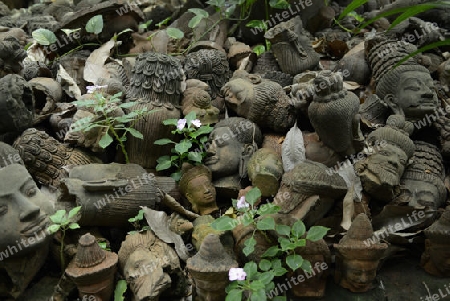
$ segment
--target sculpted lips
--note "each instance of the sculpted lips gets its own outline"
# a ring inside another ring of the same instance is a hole
[[[20,231],[21,234],[25,236],[32,236],[37,232],[42,230],[47,226],[48,222],[47,215],[41,215],[38,217],[33,221],[28,224],[25,228]]]
[[[205,161],[205,165],[210,165],[215,163],[218,162],[218,158],[214,156],[210,156],[212,157],[207,157]]]

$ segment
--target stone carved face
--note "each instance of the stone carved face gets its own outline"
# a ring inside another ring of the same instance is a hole
[[[375,261],[371,260],[352,260],[344,259],[342,267],[343,268],[342,273],[341,285],[344,287],[349,289],[353,292],[364,292],[368,290],[376,276],[376,272],[378,265],[378,260]]]
[[[363,162],[359,161],[356,165],[358,173],[368,173],[370,177],[374,177],[382,184],[386,184],[390,186],[394,186],[400,184],[400,178],[403,173],[408,160],[406,153],[402,150],[395,146],[388,144],[384,147],[377,150],[366,158]]]
[[[2,233],[0,244],[0,251],[7,250],[10,257],[14,256],[13,251],[23,256],[23,254],[36,249],[45,241],[45,231],[49,222],[45,210],[50,213],[51,207],[45,196],[41,193],[36,184],[24,166],[17,164],[13,164],[0,169],[0,233]]]
[[[193,206],[194,211],[199,212],[203,215],[204,214],[208,214],[217,209],[216,200],[216,192],[215,188],[212,183],[206,175],[200,175],[190,180],[188,186],[186,196],[189,201]]]
[[[419,119],[424,117],[428,114],[433,114],[438,105],[438,98],[433,85],[433,81],[429,73],[427,73],[420,71],[406,71],[400,76],[400,80],[397,91],[394,95],[390,94],[386,96],[387,102],[392,108],[403,111],[406,118],[410,120]]]
[[[254,84],[248,80],[242,78],[238,78],[228,82],[222,89],[225,99],[228,105],[236,112],[238,116],[243,116],[245,117],[249,115],[249,110],[255,96],[254,91]]]
[[[409,206],[416,207],[420,207],[424,206],[435,209],[439,208],[443,204],[437,187],[430,183],[422,181],[407,179],[402,179],[402,188],[401,193],[399,197],[402,201],[407,202]]]
[[[228,127],[221,127],[214,130],[210,133],[210,143],[207,150],[208,154],[205,164],[211,171],[214,178],[218,178],[222,177],[231,176],[238,173],[241,155],[243,146],[233,135]]]

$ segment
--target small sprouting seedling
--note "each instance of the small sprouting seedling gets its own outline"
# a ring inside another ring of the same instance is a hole
[[[97,35],[102,32],[104,24],[102,15],[97,15],[93,17],[87,22],[87,23],[85,27],[86,31],[90,33],[95,33],[93,34]]]
[[[79,223],[75,222],[77,215],[81,208],[81,205],[72,209],[67,213],[66,210],[59,210],[49,218],[54,223],[48,227],[47,230],[49,233],[53,234],[59,231],[62,231],[61,242],[60,257],[61,263],[61,268],[63,273],[65,268],[64,253],[64,242],[66,231],[70,229],[74,230],[80,228]]]
[[[133,224],[133,225],[136,230],[128,232],[128,234],[135,234],[139,232],[148,230],[152,229],[147,225],[148,226],[144,226],[142,225],[144,220],[144,212],[141,208],[136,216],[128,219],[129,222]]]
[[[206,151],[204,144],[208,139],[207,135],[214,129],[208,125],[201,125],[200,120],[196,119],[196,115],[195,112],[191,112],[183,119],[168,119],[163,121],[163,125],[169,125],[177,127],[171,133],[182,135],[183,139],[178,143],[167,138],[157,140],[153,143],[160,145],[174,144],[174,148],[172,150],[173,155],[171,156],[166,155],[159,158],[158,157],[156,169],[158,171],[166,170],[174,166],[178,170],[170,175],[178,182],[181,177],[181,170],[183,163],[200,164],[206,156]]]
[[[127,289],[127,285],[126,280],[124,280],[122,279],[117,282],[114,293],[114,301],[124,301],[125,299],[124,295]]]
[[[120,92],[108,98],[100,93],[94,93],[94,99],[80,100],[73,102],[79,107],[92,108],[96,114],[103,117],[97,120],[93,120],[95,117],[90,116],[79,120],[73,124],[73,131],[84,131],[86,132],[94,128],[98,127],[106,129],[102,137],[99,141],[99,146],[103,148],[107,147],[115,140],[119,143],[121,150],[125,157],[126,163],[129,163],[128,155],[125,148],[125,144],[127,137],[127,133],[129,133],[134,137],[141,139],[143,139],[143,135],[138,130],[134,129],[136,122],[156,110],[149,111],[145,108],[137,110],[134,110],[122,116],[115,116],[114,113],[118,108],[125,109],[133,107],[135,102],[122,103],[121,96],[123,92]]]

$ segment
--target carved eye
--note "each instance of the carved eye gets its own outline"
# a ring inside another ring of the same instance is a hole
[[[417,91],[421,90],[420,89],[420,88],[416,86],[409,86],[405,88],[408,90]]]
[[[37,191],[37,188],[35,187],[29,187],[31,188],[27,188],[25,192],[26,196],[30,197],[34,197],[32,196],[36,195]]]
[[[8,211],[8,206],[6,205],[0,205],[0,216],[5,215]]]

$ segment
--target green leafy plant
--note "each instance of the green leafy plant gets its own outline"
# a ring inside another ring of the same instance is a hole
[[[257,230],[274,245],[267,249],[262,255],[262,259],[258,264],[252,261],[246,263],[243,269],[246,275],[245,279],[237,279],[230,283],[226,290],[228,294],[226,300],[229,301],[242,300],[243,295],[247,296],[248,300],[255,300],[262,301],[267,300],[269,292],[275,288],[274,278],[282,276],[288,272],[288,269],[293,272],[298,269],[302,269],[306,272],[311,272],[311,265],[309,261],[305,259],[300,255],[295,253],[295,250],[306,245],[307,240],[316,241],[322,239],[330,228],[319,226],[312,226],[307,233],[304,223],[300,220],[296,221],[292,226],[277,224],[271,214],[277,213],[281,208],[271,203],[262,204],[258,207],[255,205],[262,195],[258,188],[252,188],[246,195],[238,200],[232,200],[233,205],[233,209],[237,211],[238,217],[234,219],[226,215],[222,216],[214,221],[211,225],[215,230],[231,230],[239,225],[246,226],[252,225],[254,229],[251,237],[244,242],[243,254],[247,256],[253,253],[257,242],[254,236]],[[268,231],[275,231],[278,237],[277,241],[270,240]],[[286,296],[277,296],[272,300],[286,300]]]
[[[126,280],[124,280],[122,279],[117,282],[114,293],[114,301],[124,301],[125,299],[124,295],[127,289],[127,285]]]
[[[144,213],[143,209],[140,209],[138,213],[135,217],[129,218],[128,221],[133,224],[133,225],[135,229],[136,230],[128,232],[128,234],[135,234],[142,231],[150,230],[151,228],[147,225],[148,226],[143,226],[143,223],[146,222],[144,218]]]
[[[180,135],[182,138],[179,143],[167,138],[157,140],[153,143],[160,145],[174,144],[172,151],[173,155],[168,155],[158,158],[157,163],[156,170],[159,171],[170,169],[172,167],[176,167],[177,171],[171,174],[171,177],[178,181],[181,176],[181,170],[183,163],[200,164],[206,156],[206,150],[204,145],[208,138],[207,134],[208,134],[214,129],[208,125],[201,125],[200,120],[196,119],[196,115],[195,112],[191,112],[182,119],[168,119],[163,121],[163,125],[174,126],[177,128],[171,133]]]
[[[101,93],[93,93],[93,99],[81,100],[73,102],[79,107],[85,107],[93,110],[97,116],[102,117],[100,118],[89,116],[81,119],[73,124],[73,131],[84,131],[86,132],[94,128],[103,128],[107,130],[103,132],[103,137],[99,140],[99,146],[106,149],[115,139],[120,146],[121,150],[125,157],[126,163],[129,163],[128,155],[125,147],[125,143],[127,139],[127,133],[131,134],[135,138],[143,139],[143,135],[138,130],[134,129],[135,123],[147,115],[157,110],[148,111],[146,108],[135,110],[121,116],[116,116],[114,113],[118,108],[123,109],[128,109],[132,107],[137,103],[131,102],[122,103],[121,97],[122,93],[120,92],[110,97],[106,97]]]
[[[64,242],[66,231],[70,229],[72,230],[80,228],[79,224],[75,221],[77,217],[77,215],[81,208],[81,205],[72,209],[67,213],[66,210],[59,210],[49,218],[54,223],[48,227],[47,230],[49,233],[53,234],[59,231],[62,231],[61,240],[60,253],[61,267],[63,273],[65,268],[64,251]]]

